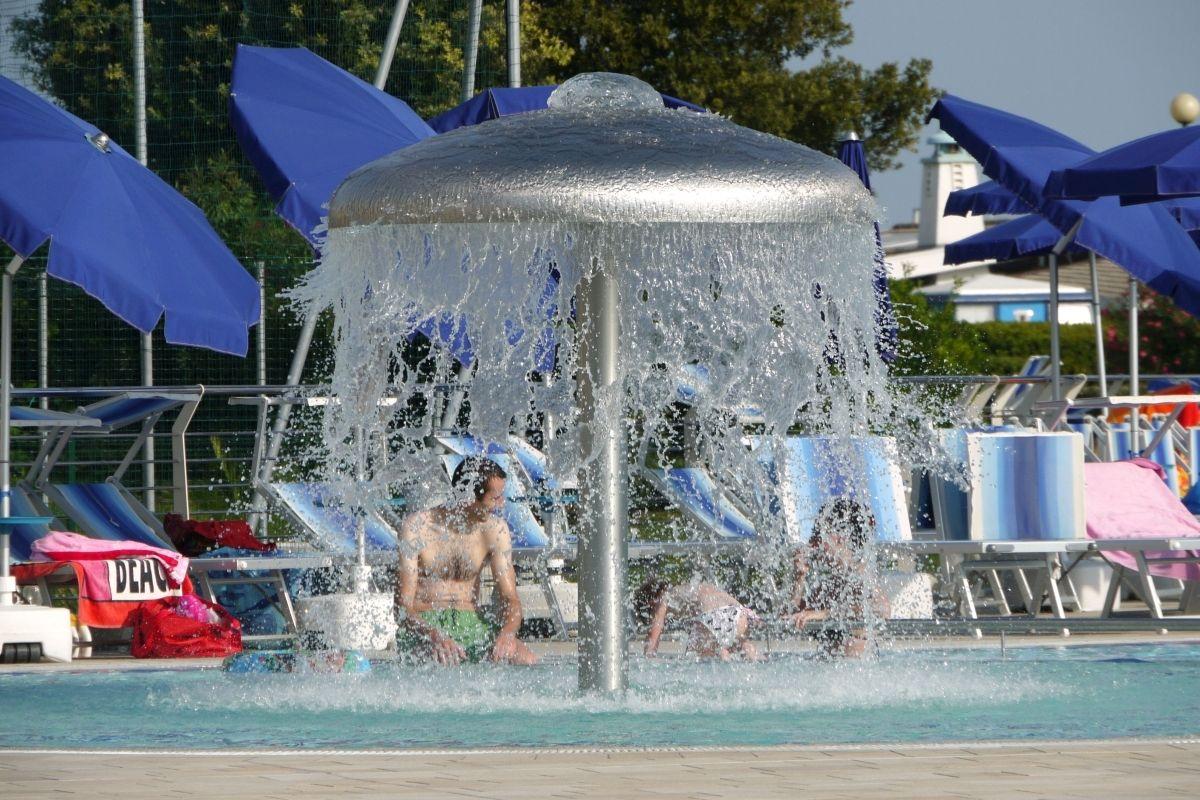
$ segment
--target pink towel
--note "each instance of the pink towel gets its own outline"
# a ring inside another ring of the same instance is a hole
[[[1093,539],[1120,539],[1200,537],[1200,523],[1187,509],[1162,479],[1162,468],[1147,459],[1137,458],[1127,461],[1084,464],[1087,535]],[[1151,566],[1152,575],[1187,580],[1200,579],[1200,564],[1159,564]],[[1136,562],[1132,554],[1114,551],[1105,555],[1115,562],[1136,570]],[[1147,553],[1147,556],[1166,556],[1168,553]]]
[[[161,563],[174,586],[180,586],[186,577],[189,563],[187,558],[176,552],[131,541],[114,541],[94,539],[77,534],[65,532],[51,532],[33,543],[31,550],[33,561],[72,561],[81,562],[97,560],[109,560],[124,557],[150,557]]]

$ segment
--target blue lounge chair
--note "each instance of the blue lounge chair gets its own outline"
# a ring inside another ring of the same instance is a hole
[[[94,538],[115,541],[132,541],[161,548],[174,549],[159,520],[125,488],[113,480],[100,483],[76,484],[46,484],[41,487],[46,495],[76,523],[83,533]]]
[[[259,488],[295,524],[308,535],[313,544],[321,550],[346,556],[355,555],[357,521],[353,509],[335,497],[328,484],[317,482],[274,482]],[[396,531],[373,510],[364,517],[366,546],[368,551],[394,553],[398,543]]]
[[[17,563],[31,560],[33,543],[46,535],[52,528],[52,524],[42,523],[9,526],[11,558]],[[28,517],[47,516],[43,507],[32,500],[22,486],[11,486],[10,501],[11,515]]]
[[[505,483],[506,500],[504,514],[512,535],[513,548],[537,548],[546,547],[550,542],[544,528],[534,515],[529,505],[530,499],[527,488],[514,468],[513,458],[507,454],[491,452],[487,455],[504,469],[509,476]],[[466,456],[462,455],[443,455],[442,459],[447,475],[451,475]]]
[[[758,535],[750,520],[717,485],[706,469],[693,467],[663,469],[645,469],[643,473],[655,487],[690,519],[720,540],[749,541]]]
[[[512,435],[508,436],[505,444],[492,442],[486,443],[474,436],[460,436],[440,435],[435,437],[436,442],[451,454],[459,456],[478,456],[485,455],[489,457],[506,456],[514,457],[525,477],[543,493],[573,488],[575,482],[558,478],[550,474],[548,457],[544,453],[519,437]]]
[[[912,540],[911,527],[895,443],[889,437],[862,437],[850,441],[824,436],[793,436],[785,439],[782,460],[760,439],[752,437],[750,443],[767,478],[772,495],[763,505],[776,513],[782,513],[790,537],[797,541],[807,541],[821,508],[832,499],[839,497],[853,498],[869,508],[876,521],[876,541],[897,542]]]

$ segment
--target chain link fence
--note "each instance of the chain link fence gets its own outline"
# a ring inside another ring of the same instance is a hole
[[[244,267],[264,285],[264,315],[245,359],[165,344],[160,329],[153,334],[153,380],[156,385],[248,386],[285,383],[300,326],[283,296],[311,267],[314,255],[301,237],[273,214],[273,206],[237,143],[226,112],[235,45],[304,46],[366,80],[373,80],[394,5],[381,0],[168,0],[144,3],[148,165],[202,209]],[[131,0],[0,0],[0,74],[33,90],[100,128],[134,153],[133,10]],[[14,282],[14,387],[124,387],[142,385],[138,335],[76,286],[44,278],[45,249],[24,264]],[[427,118],[460,102],[471,0],[411,0],[386,88]],[[254,441],[254,410],[215,396],[204,399],[190,427],[189,466],[194,515],[221,514],[249,503],[248,464]],[[483,2],[475,86],[481,89],[506,81],[505,0]],[[66,481],[97,481],[105,478],[133,439],[114,437],[106,443],[92,437],[84,452],[72,447],[62,462]],[[301,382],[321,382],[328,362],[328,328],[320,326]],[[17,435],[14,441],[15,475],[32,458],[41,440],[37,435]],[[69,411],[86,401],[77,397],[46,400],[23,396],[14,401]],[[124,480],[132,488],[143,487],[149,477],[138,462]],[[159,512],[170,508],[170,492],[161,489],[153,496]],[[6,264],[12,254],[0,244],[0,256]],[[166,459],[163,434],[157,459]]]

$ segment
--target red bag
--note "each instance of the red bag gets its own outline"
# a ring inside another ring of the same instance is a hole
[[[215,547],[230,547],[263,552],[273,551],[276,546],[271,542],[263,542],[255,538],[248,524],[242,520],[209,520],[205,521],[186,519],[176,514],[166,514],[163,520],[164,529],[180,552],[191,557],[199,556]]]
[[[133,628],[132,655],[139,658],[222,657],[242,650],[241,623],[222,607],[192,595],[192,603],[199,603],[216,613],[218,622],[201,622],[183,615],[180,608],[182,597],[172,597],[146,602],[129,616]]]

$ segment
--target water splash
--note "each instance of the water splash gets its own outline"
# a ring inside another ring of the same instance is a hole
[[[653,89],[631,79],[603,75],[574,78],[557,91],[547,112],[505,118],[427,140],[369,165],[348,178],[334,198],[322,261],[293,296],[310,311],[334,309],[335,356],[324,423],[325,477],[351,505],[368,506],[402,495],[411,510],[444,500],[447,481],[429,437],[444,426],[494,443],[531,432],[548,418],[556,422],[543,438],[554,474],[582,476],[580,430],[592,421],[581,417],[574,379],[585,369],[580,344],[587,336],[573,312],[577,290],[600,272],[617,277],[622,380],[604,389],[597,405],[619,407],[630,461],[637,467],[697,458],[735,494],[754,520],[760,545],[749,558],[769,572],[807,537],[789,528],[763,466],[766,451],[780,464],[787,436],[800,433],[833,438],[836,470],[852,486],[868,469],[854,443],[867,436],[889,436],[910,464],[946,469],[929,414],[889,390],[886,367],[875,349],[874,204],[849,169],[806,148],[753,132],[718,117],[665,110]],[[708,374],[707,390],[692,396],[684,424],[679,423],[678,391],[699,366]],[[411,342],[424,334],[438,344],[418,359]],[[787,587],[776,585],[763,602],[778,606]],[[466,404],[457,406],[451,381],[463,388]],[[746,433],[755,433],[758,453],[747,447]]]

